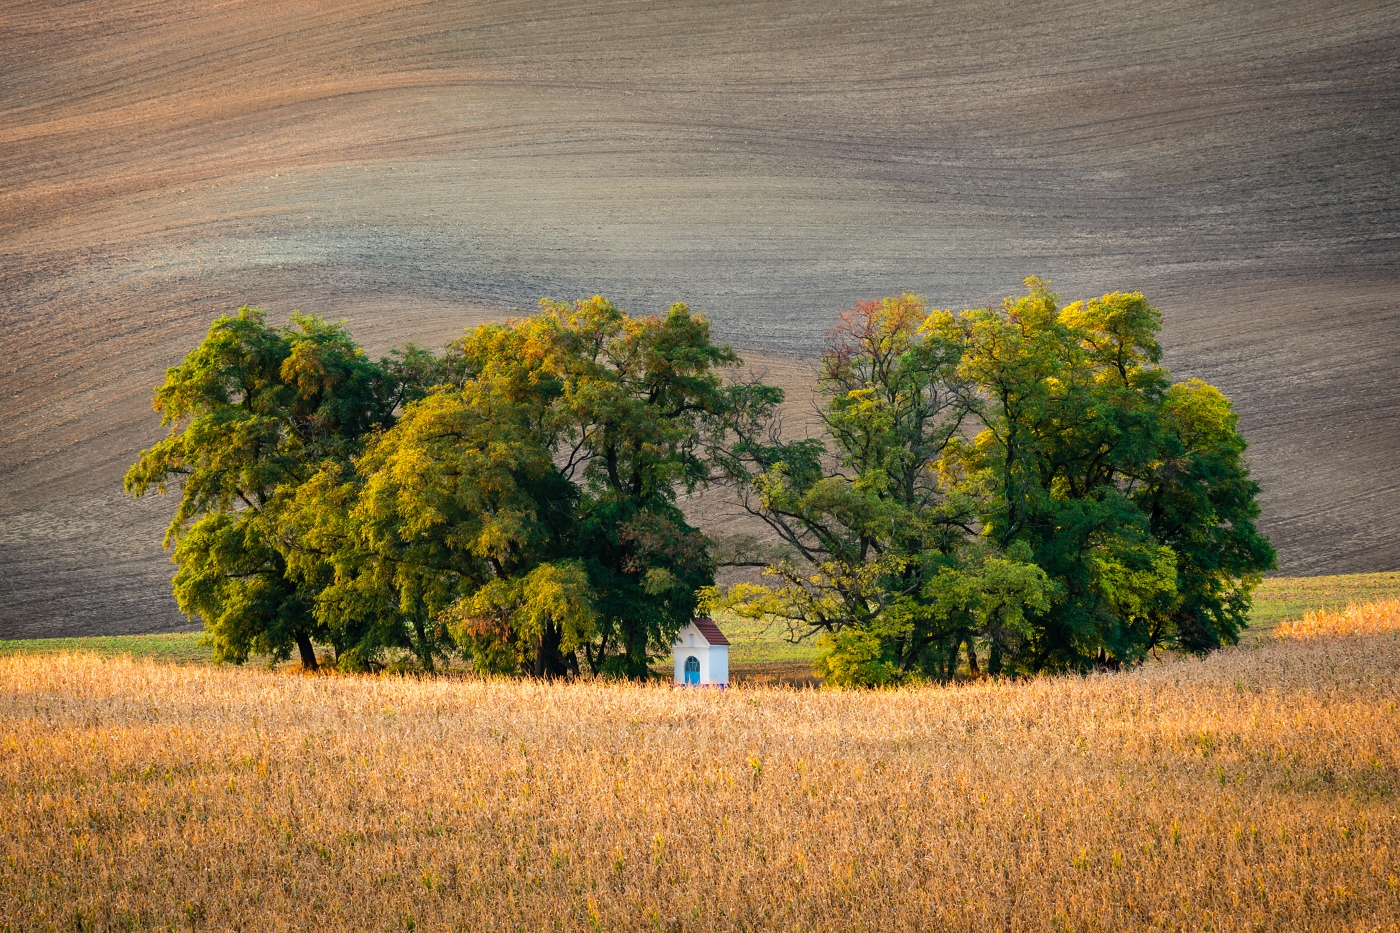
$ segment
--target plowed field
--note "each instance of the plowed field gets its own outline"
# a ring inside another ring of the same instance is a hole
[[[162,631],[180,626],[158,541],[167,503],[125,500],[119,485],[125,466],[159,435],[149,390],[219,314],[246,303],[344,318],[374,351],[408,340],[438,345],[483,318],[528,308],[538,298],[604,293],[638,312],[686,299],[755,365],[796,386],[840,306],[908,289],[943,307],[985,303],[1038,272],[1068,298],[1139,287],[1164,311],[1168,362],[1178,375],[1207,378],[1237,400],[1282,570],[1293,575],[1400,569],[1400,302],[1395,288],[1400,261],[1400,6],[1385,3],[1011,2],[352,2],[65,3],[13,0],[0,8],[0,637]],[[725,505],[713,494],[696,508],[724,522]]]

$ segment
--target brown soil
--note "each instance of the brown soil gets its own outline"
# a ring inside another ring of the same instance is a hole
[[[683,299],[710,315],[720,336],[784,379],[797,380],[837,310],[863,298],[912,289],[945,306],[983,303],[1039,272],[1068,297],[1141,287],[1162,310],[1173,371],[1215,382],[1236,400],[1264,491],[1265,525],[1289,574],[1400,568],[1400,385],[1397,381],[1400,128],[1400,6],[1375,3],[1212,4],[1203,0],[906,3],[828,2],[473,4],[270,2],[179,4],[14,0],[0,9],[0,620],[0,637],[165,630],[179,626],[158,537],[169,503],[125,500],[119,488],[124,467],[159,434],[149,390],[219,314],[246,303],[344,318],[377,351],[407,340],[439,344],[487,315],[527,308],[537,297],[605,293],[640,312]]]

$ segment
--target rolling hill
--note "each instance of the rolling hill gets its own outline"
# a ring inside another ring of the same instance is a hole
[[[1281,570],[1294,575],[1400,569],[1400,194],[1400,7],[1386,3],[1012,2],[408,2],[11,2],[0,16],[0,637],[157,631],[180,627],[158,538],[170,504],[124,498],[120,478],[138,451],[160,435],[149,392],[217,316],[246,303],[345,319],[375,352],[408,340],[439,345],[479,320],[529,308],[537,298],[605,293],[636,313],[685,299],[756,367],[796,387],[839,307],[908,289],[943,307],[985,304],[1038,272],[1068,298],[1141,288],[1164,313],[1168,365],[1218,385],[1237,402]],[[702,506],[726,522],[725,505],[712,494]]]

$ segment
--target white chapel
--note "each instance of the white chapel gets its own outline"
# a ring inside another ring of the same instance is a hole
[[[708,618],[696,618],[680,630],[673,645],[675,673],[675,685],[698,685],[727,686],[729,681],[728,660],[728,641],[714,621]]]

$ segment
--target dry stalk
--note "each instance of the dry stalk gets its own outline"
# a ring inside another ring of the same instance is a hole
[[[1284,621],[1273,630],[1274,637],[1280,639],[1306,639],[1328,637],[1370,636],[1400,633],[1400,598],[1350,604],[1346,608],[1338,611],[1322,610],[1306,612],[1301,620]]]
[[[1388,637],[1287,641],[1119,674],[873,692],[744,689],[693,691],[626,685],[292,676],[259,670],[195,668],[78,656],[0,659],[0,930],[675,930],[1392,930],[1399,929],[1400,641]]]

